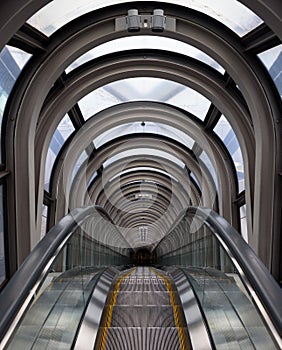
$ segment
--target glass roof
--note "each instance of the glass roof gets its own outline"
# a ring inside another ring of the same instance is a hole
[[[279,92],[281,99],[282,97],[282,44],[279,45],[259,54],[258,56],[268,70],[270,75],[272,78]]]
[[[261,19],[245,6],[237,0],[230,0],[226,1],[222,0],[166,0],[167,3],[171,3],[191,8],[206,14],[214,18],[224,24],[240,36],[244,35],[262,23]],[[48,36],[73,19],[96,9],[119,3],[134,2],[131,0],[122,0],[118,1],[114,0],[97,0],[93,1],[85,0],[54,0],[44,7],[28,20],[29,23]],[[147,2],[151,0],[143,0]]]
[[[137,78],[133,78],[121,80],[108,84],[95,90],[84,97],[78,102],[80,108],[85,119],[88,119],[98,112],[106,108],[120,103],[132,101],[149,101],[164,102],[183,109],[193,114],[203,121],[211,104],[209,100],[195,90],[178,83],[160,78],[139,77]]]
[[[134,149],[121,152],[110,158],[103,164],[105,168],[116,161],[121,159],[126,158],[133,156],[149,156],[147,157],[155,156],[169,160],[173,162],[182,168],[184,168],[185,164],[177,158],[174,156],[166,152],[160,150],[149,148],[136,148],[138,149]]]
[[[225,72],[224,68],[217,63],[213,58],[206,54],[202,51],[193,46],[177,40],[169,38],[156,36],[131,36],[129,37],[116,39],[103,44],[98,46],[84,54],[75,61],[66,69],[66,73],[68,73],[79,66],[93,59],[110,53],[123,51],[127,50],[142,49],[146,49],[167,50],[169,47],[169,51],[185,55],[196,59],[202,62],[207,64],[218,71],[223,74]]]
[[[50,178],[53,166],[56,158],[58,154],[64,143],[73,131],[75,130],[73,125],[68,115],[66,115],[61,121],[53,135],[49,147],[46,159],[45,168],[45,177],[44,186],[45,190],[49,191],[49,186]]]
[[[6,45],[6,47],[12,56],[13,58],[20,70],[22,70],[25,65],[31,57],[32,55],[16,47]]]
[[[32,54],[29,54],[15,47],[10,46],[6,45],[0,53],[0,138],[1,136],[2,120],[6,104],[6,103],[14,85],[22,70],[24,66],[30,58]],[[0,152],[0,161],[2,160],[1,157],[1,149]]]
[[[199,158],[203,161],[210,173],[213,179],[216,186],[217,191],[218,189],[218,179],[216,171],[208,155],[205,151],[202,151],[202,152]]]
[[[137,133],[154,133],[154,134],[166,136],[180,142],[191,149],[194,144],[194,140],[189,136],[180,130],[165,124],[145,121],[141,121],[139,122],[129,123],[118,126],[108,130],[100,135],[94,140],[94,144],[96,148],[100,147],[104,144],[120,136],[132,134]]]
[[[239,192],[245,189],[244,174],[244,166],[242,154],[240,146],[237,138],[231,126],[226,117],[222,115],[219,121],[214,129],[214,131],[221,139],[224,143],[230,154],[233,160],[236,169],[238,181],[239,188]]]
[[[77,160],[73,170],[72,175],[71,181],[73,181],[74,178],[83,162],[88,158],[88,156],[85,150],[81,153],[81,154]]]

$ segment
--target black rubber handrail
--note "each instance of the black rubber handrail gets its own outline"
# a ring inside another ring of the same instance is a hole
[[[39,282],[44,280],[44,274],[47,275],[50,262],[54,260],[59,253],[78,227],[89,218],[97,213],[110,222],[112,222],[106,212],[101,208],[97,206],[86,207],[75,209],[59,221],[45,236],[35,247],[16,272],[7,285],[0,294],[0,338],[1,342],[22,307],[27,301],[30,296],[30,293]]]
[[[209,224],[222,240],[233,256],[241,268],[247,280],[257,295],[278,333],[282,338],[282,290],[273,277],[259,258],[238,232],[222,217],[217,213],[210,209],[199,207],[189,207],[185,212],[184,216],[193,214]]]

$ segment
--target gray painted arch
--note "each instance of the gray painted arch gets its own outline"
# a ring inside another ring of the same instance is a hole
[[[161,150],[170,152],[185,163],[188,169],[192,170],[201,186],[204,192],[213,181],[208,171],[201,162],[200,159],[196,160],[185,148],[182,144],[180,144],[175,141],[159,135],[152,135],[140,134],[138,135],[131,135],[135,138],[129,138],[126,136],[114,140],[100,150],[98,149],[92,158],[84,162],[78,172],[73,182],[70,195],[71,196],[70,203],[71,208],[84,204],[84,194],[87,190],[87,187],[93,173],[98,170],[109,156],[109,154],[112,156],[129,148],[133,145],[127,140],[140,140],[151,147],[156,147]],[[111,178],[117,175],[119,171],[124,169],[119,169],[117,170],[111,170],[107,172],[109,175],[103,173],[103,179],[104,183],[109,182]],[[139,162],[138,166],[150,166],[150,162],[144,160]],[[154,168],[163,162],[159,162],[151,165]],[[175,178],[179,178],[180,174],[171,173]],[[215,192],[214,184],[213,187],[205,191],[210,191]],[[92,184],[88,191],[93,187],[97,186]],[[137,164],[133,162],[132,166],[137,166]],[[207,204],[203,198],[203,205]],[[159,170],[168,170],[166,168]],[[138,147],[142,147],[141,143]],[[119,147],[121,144],[123,147]],[[128,164],[124,164],[125,167]]]
[[[125,109],[123,105],[118,105],[99,113],[93,118],[88,120],[75,136],[64,157],[64,165],[61,170],[60,177],[57,188],[64,189],[62,193],[69,193],[70,187],[70,175],[77,159],[86,146],[98,135],[108,128],[128,122],[143,120],[145,116],[149,121],[158,122],[164,122],[187,133],[198,141],[209,156],[216,170],[219,167],[221,176],[219,180],[220,191],[225,191],[225,196],[221,201],[226,201],[226,205],[225,209],[227,209],[228,203],[232,202],[235,193],[234,184],[228,183],[230,175],[226,158],[219,146],[215,141],[212,145],[210,140],[205,135],[203,128],[198,124],[188,119],[186,115],[174,108],[169,108],[161,104],[141,102],[127,104]],[[65,214],[65,211],[68,206],[68,202],[60,208],[58,208],[58,213],[59,217]],[[228,192],[229,190],[229,202],[227,199]],[[221,208],[224,207],[222,202]],[[139,146],[142,147],[142,142]]]
[[[277,181],[277,174],[279,171],[277,158],[275,159],[277,152],[275,145],[275,134],[273,122],[278,114],[276,109],[271,110],[271,105],[268,101],[269,95],[269,91],[263,89],[264,84],[260,85],[260,79],[256,79],[254,70],[248,68],[245,61],[231,60],[234,65],[233,74],[242,64],[243,70],[239,69],[237,74],[242,74],[241,78],[238,76],[239,81],[243,83],[239,85],[244,87],[243,92],[249,104],[251,113],[255,121],[254,125],[257,136],[256,151],[257,156],[256,173],[263,169],[262,174],[258,176],[255,186],[254,230],[255,236],[259,236],[259,232],[266,232],[269,224],[271,226],[275,206],[279,211],[279,192],[274,194],[274,181]],[[28,183],[27,190],[22,190],[21,193],[22,198],[16,197],[16,203],[17,215],[26,214],[25,218],[30,218],[26,228],[33,229],[35,208],[33,203],[36,196],[33,191],[33,185]],[[34,178],[34,162],[32,158],[33,152],[30,157],[25,153],[21,162],[20,151],[21,146],[26,146],[26,138],[22,143],[15,146],[15,158],[12,157],[10,164],[12,171],[23,169],[22,165],[29,163],[29,170],[23,173],[27,180]],[[20,23],[19,18],[24,18],[29,10],[37,9],[42,2],[28,1],[26,7],[22,1],[18,1],[16,13],[19,17],[14,14],[15,8],[13,8],[13,12],[12,19],[8,21],[5,37],[12,31],[10,26],[15,18]],[[263,259],[268,266],[271,258],[271,239],[267,239],[268,245],[266,252],[261,252]],[[272,8],[276,8],[279,14],[279,3],[273,1],[264,8],[269,17]],[[250,1],[254,8],[258,8],[261,13],[263,6],[261,2]],[[27,200],[31,201],[26,210],[21,211],[18,205],[26,206],[22,204]],[[20,183],[19,179],[15,179],[15,189],[20,191]],[[271,220],[266,223],[262,221],[263,213]],[[14,162],[19,162],[21,166],[17,169],[12,168]],[[31,140],[28,151],[34,151]],[[11,8],[5,5],[7,10],[6,14],[11,12]],[[252,243],[256,247],[260,244],[256,241]],[[271,15],[275,23],[277,16]],[[13,177],[9,184],[14,186]],[[269,120],[268,116],[274,116],[273,120]],[[18,229],[20,232],[21,223],[19,223]],[[28,115],[23,107],[24,114]],[[262,240],[261,245],[266,242]],[[203,42],[207,43],[207,38]],[[243,74],[245,72],[249,73],[247,75]],[[17,24],[13,30],[16,30]],[[21,130],[18,124],[18,130]],[[267,188],[264,186],[267,182]],[[225,55],[222,60],[226,59]],[[28,130],[24,130],[29,134]],[[243,84],[245,80],[246,84]]]

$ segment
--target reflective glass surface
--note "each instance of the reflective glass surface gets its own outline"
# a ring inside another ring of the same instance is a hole
[[[200,190],[201,187],[197,178],[193,172],[190,172],[190,176],[196,183]]]
[[[282,43],[281,45],[277,46],[266,51],[258,55],[258,56],[268,70],[270,75],[272,78],[277,88],[281,98],[282,98]]]
[[[227,120],[225,116],[222,115],[219,121],[214,129],[215,133],[219,136],[225,145],[229,152],[231,156],[235,166],[237,174],[239,188],[239,192],[245,189],[244,172],[244,166],[242,154],[241,149],[236,136],[230,124]]]
[[[278,349],[271,335],[269,326],[260,312],[260,302],[256,303],[255,295],[259,292],[250,284],[246,282],[248,265],[244,263],[246,255],[252,256],[252,252],[238,253],[234,256],[230,254],[232,243],[237,245],[240,241],[231,236],[227,238],[218,234],[219,227],[212,229],[212,225],[209,220],[203,221],[202,217],[188,212],[160,242],[156,249],[158,259],[157,264],[168,266],[179,265],[190,282],[208,326],[210,336],[213,340],[214,348],[219,350],[252,349],[262,350],[269,349]],[[189,313],[190,302],[186,302],[187,308]],[[227,230],[221,226],[222,231]],[[226,249],[221,243],[225,243]]]
[[[72,175],[72,181],[78,171],[83,162],[88,158],[88,156],[85,150],[81,153],[81,154],[77,161],[76,162],[76,163],[73,170]]]
[[[4,222],[3,203],[3,187],[1,184],[0,189],[0,285],[3,283],[6,278],[5,255],[4,238]]]
[[[124,124],[108,130],[95,139],[94,142],[95,147],[98,148],[102,145],[111,140],[120,136],[132,134],[137,133],[151,133],[166,136],[180,142],[181,143],[190,148],[193,148],[194,140],[189,136],[180,130],[165,124],[143,121],[141,122],[137,122]]]
[[[246,204],[241,207],[240,208],[240,216],[241,230],[241,234],[245,241],[248,243],[248,238],[247,223],[247,219],[246,214],[247,208]]]
[[[53,166],[56,158],[59,152],[63,145],[66,140],[74,130],[74,127],[68,115],[66,115],[61,121],[56,130],[51,140],[47,155],[45,167],[45,177],[44,186],[45,190],[49,191],[49,186],[50,178]]]
[[[88,119],[98,112],[104,109],[120,103],[132,101],[148,101],[163,102],[183,109],[193,114],[203,121],[210,106],[210,101],[198,92],[179,83],[159,78],[139,77],[137,78],[124,79],[106,85],[93,91],[81,99],[78,103],[83,115],[85,119]]]
[[[157,168],[151,167],[134,167],[136,168],[132,168],[125,170],[118,174],[112,177],[109,181],[110,182],[116,179],[116,178],[128,173],[132,172],[145,171],[152,172],[156,172],[167,176],[171,178],[175,181],[178,182],[178,180],[173,176],[169,173],[163,170]]]
[[[0,53],[0,131],[1,129],[3,115],[7,100],[16,80],[18,77],[22,69],[31,56],[31,55],[17,48],[9,46],[5,46]],[[0,151],[0,161],[2,155]],[[0,134],[1,137],[1,131]]]
[[[45,205],[43,205],[42,208],[42,214],[41,231],[41,237],[42,239],[45,235],[47,230],[47,223],[48,207]]]
[[[55,253],[55,262],[52,256],[46,261],[38,254],[31,259],[37,267],[41,268],[40,283],[37,283],[23,274],[19,276],[28,280],[31,297],[31,303],[26,303],[23,317],[18,320],[18,324],[8,344],[5,348],[11,350],[44,349],[65,350],[74,348],[76,337],[87,307],[94,291],[102,273],[106,276],[97,288],[96,293],[99,303],[95,299],[94,315],[91,314],[91,325],[100,323],[99,310],[101,315],[111,280],[116,272],[114,269],[105,271],[106,266],[129,265],[129,254],[130,248],[128,243],[114,225],[93,210],[92,214],[78,224],[73,233],[68,239],[63,249],[58,249]],[[94,348],[88,346],[81,349]]]
[[[97,171],[95,171],[92,176],[88,182],[88,187],[96,177],[98,175]]]
[[[230,0],[226,1],[220,0],[166,0],[166,2],[184,6],[204,13],[214,18],[224,24],[236,33],[241,36],[247,33],[262,23],[261,19],[245,6],[236,0]],[[47,5],[30,18],[28,22],[29,23],[48,36],[54,32],[59,28],[73,19],[96,9],[119,3],[132,2],[132,0],[122,0],[118,1],[114,0],[97,0],[93,1],[85,0],[54,0],[49,4]]]
[[[199,158],[203,161],[210,173],[214,181],[216,187],[218,190],[218,180],[216,172],[214,167],[208,155],[205,151],[202,151],[202,152]]]
[[[225,71],[223,67],[219,65],[216,61],[202,51],[193,46],[174,39],[156,36],[131,36],[129,37],[116,39],[100,45],[89,51],[80,57],[75,61],[66,69],[66,73],[68,73],[79,66],[93,59],[110,53],[136,49],[146,49],[167,50],[178,53],[194,58],[202,62],[207,64],[218,71],[223,74]]]
[[[166,159],[172,161],[182,168],[186,167],[184,163],[174,156],[166,152],[154,149],[148,148],[137,148],[139,149],[134,149],[126,151],[121,152],[118,154],[110,158],[104,163],[104,167],[108,166],[114,162],[121,159],[133,156],[150,156],[148,157],[154,156]]]

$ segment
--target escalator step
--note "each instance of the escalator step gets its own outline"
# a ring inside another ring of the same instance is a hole
[[[126,305],[130,306],[137,305],[135,306],[142,305],[148,305],[148,306],[152,305],[156,306],[160,305],[170,305],[170,296],[169,292],[162,291],[158,291],[148,292],[150,291],[142,292],[137,292],[133,293],[131,292],[127,292],[119,291],[121,292],[117,293],[116,304],[121,306]],[[175,293],[174,298],[175,296],[175,300],[177,300],[178,295]]]
[[[175,327],[145,327],[141,328],[123,327],[124,328],[116,327],[110,327],[107,332],[107,340],[105,350],[164,350],[181,350],[179,339],[179,330]],[[187,333],[187,328],[183,330]]]
[[[135,307],[127,306],[114,306],[112,314],[111,327],[175,327],[174,312],[172,306],[133,306]],[[182,318],[178,321],[180,326],[185,326],[185,322],[182,316],[182,307],[176,306],[178,312],[178,316]],[[109,306],[106,306],[106,314],[108,314],[108,310]]]

